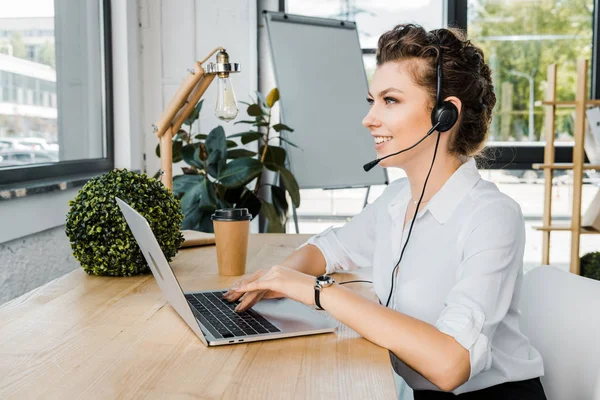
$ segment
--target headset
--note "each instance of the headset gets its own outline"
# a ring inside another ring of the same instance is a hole
[[[438,35],[439,30],[429,32],[435,37],[438,49],[437,65],[436,72],[437,77],[436,94],[436,102],[431,113],[431,117],[432,127],[425,136],[412,146],[397,152],[372,161],[364,165],[363,169],[367,172],[381,161],[389,157],[394,156],[411,149],[415,147],[435,131],[437,130],[438,134],[434,151],[433,159],[428,173],[412,220],[410,226],[406,242],[401,252],[400,257],[392,272],[390,292],[385,306],[388,307],[394,288],[394,275],[401,261],[413,228],[431,171],[435,161],[441,132],[445,132],[451,129],[457,122],[459,115],[457,107],[451,101],[442,101],[442,88],[443,78],[442,74],[443,56],[441,44]],[[357,282],[364,282],[373,283],[369,281],[354,281],[342,282],[342,284]]]

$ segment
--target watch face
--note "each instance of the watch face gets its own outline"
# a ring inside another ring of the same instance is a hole
[[[331,284],[334,282],[333,278],[327,275],[321,275],[316,278],[317,280],[318,281],[327,284]]]

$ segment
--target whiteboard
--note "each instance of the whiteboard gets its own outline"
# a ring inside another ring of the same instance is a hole
[[[276,83],[280,93],[280,110],[281,122],[292,128],[294,132],[281,131],[282,136],[297,145],[298,149],[282,141],[281,145],[288,154],[290,170],[296,178],[301,189],[311,189],[315,188],[332,189],[388,184],[387,170],[379,166],[366,173],[363,168],[364,164],[377,158],[373,139],[368,129],[361,124],[370,109],[367,101],[368,85],[356,25],[352,22],[288,14],[281,12],[265,12],[264,16],[268,33]]]

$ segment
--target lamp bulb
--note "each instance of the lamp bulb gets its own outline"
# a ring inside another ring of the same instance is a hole
[[[218,118],[227,122],[232,120],[238,115],[237,101],[229,77],[220,78],[219,76],[217,84],[217,101],[215,110],[215,114]]]

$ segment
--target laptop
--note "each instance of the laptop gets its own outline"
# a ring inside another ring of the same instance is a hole
[[[233,311],[238,302],[231,303],[222,297],[226,290],[213,290],[184,293],[171,267],[163,253],[146,219],[118,197],[115,198],[165,298],[192,330],[206,346],[217,346],[334,332],[338,329],[336,323],[303,304],[287,298],[277,299],[263,299],[250,309],[240,313]]]

